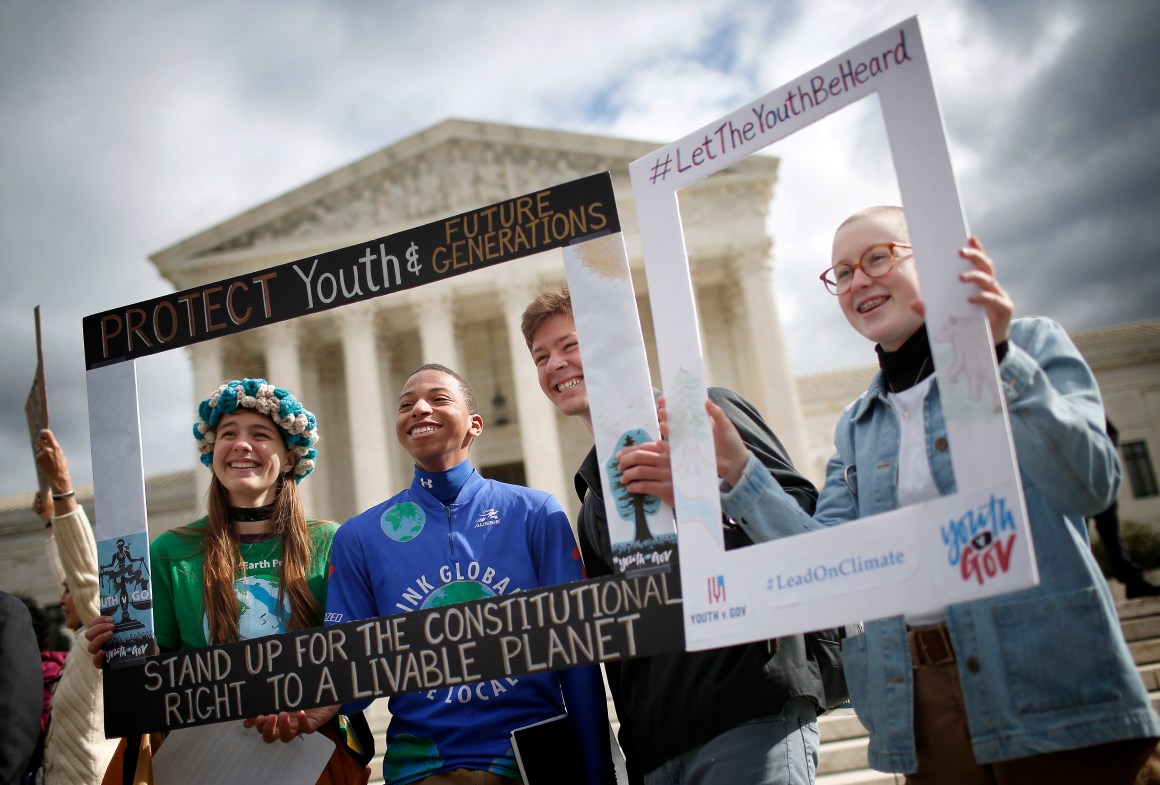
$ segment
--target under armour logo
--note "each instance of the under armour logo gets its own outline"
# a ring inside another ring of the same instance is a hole
[[[420,485],[428,489],[433,488],[433,479],[427,478],[420,478]]]

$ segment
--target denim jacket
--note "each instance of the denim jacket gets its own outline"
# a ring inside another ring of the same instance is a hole
[[[1160,725],[1119,629],[1113,601],[1090,551],[1085,519],[1107,508],[1115,498],[1121,472],[1115,449],[1105,432],[1102,403],[1094,376],[1062,328],[1051,320],[1038,318],[1013,321],[1008,348],[1000,367],[1040,575],[1039,587],[947,607],[946,621],[955,651],[976,760],[985,763],[1133,738],[1160,736]],[[804,514],[752,457],[738,484],[723,497],[724,512],[759,542],[896,509],[899,425],[879,372],[864,395],[846,408],[835,430],[836,454],[828,461],[826,481],[812,519]],[[878,770],[911,773],[917,768],[913,723],[913,672],[902,616],[867,622],[864,633],[846,638],[842,650],[846,677],[857,714],[870,732],[869,765]],[[926,450],[934,480],[942,496],[956,491],[937,382],[924,400]]]

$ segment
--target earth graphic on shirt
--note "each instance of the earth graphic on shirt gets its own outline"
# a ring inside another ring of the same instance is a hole
[[[420,534],[425,523],[425,513],[418,505],[412,502],[401,502],[390,507],[381,516],[380,524],[384,533],[393,540],[401,543],[410,541]]]
[[[444,585],[428,594],[420,607],[424,609],[434,607],[441,607],[458,603],[481,599],[495,596],[495,592],[481,582],[466,580],[468,581],[455,581]]]
[[[252,639],[280,633],[285,630],[285,620],[289,619],[291,612],[289,595],[285,596],[280,613],[277,605],[278,591],[277,585],[265,578],[248,576],[236,581],[234,586],[239,608],[239,639]],[[207,641],[211,639],[207,615],[203,619],[203,630]]]

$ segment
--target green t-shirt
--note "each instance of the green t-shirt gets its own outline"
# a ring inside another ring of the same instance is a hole
[[[202,519],[161,535],[150,545],[153,614],[156,641],[163,650],[199,648],[209,645],[209,629],[203,601],[203,555],[200,551],[200,543],[209,518]],[[282,537],[277,535],[260,543],[240,543],[240,552],[246,564],[245,574],[237,577],[235,584],[239,605],[239,633],[242,640],[284,632],[290,618],[290,596],[283,597],[282,609],[278,609],[279,567],[282,551]],[[319,603],[319,615],[314,624],[322,625],[321,615],[326,603],[327,571],[333,537],[338,528],[336,523],[308,520],[312,556],[307,578],[308,588]]]

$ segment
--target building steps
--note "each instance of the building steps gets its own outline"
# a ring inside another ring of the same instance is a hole
[[[903,777],[878,772],[868,768],[866,754],[868,739],[865,729],[849,709],[825,714],[819,721],[822,741],[817,785],[892,785],[903,782]],[[1116,604],[1123,634],[1155,707],[1160,711],[1160,598],[1148,598],[1139,600],[1121,600]]]

